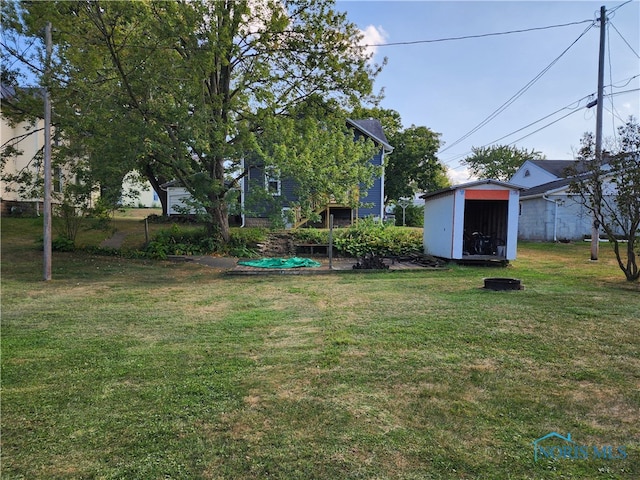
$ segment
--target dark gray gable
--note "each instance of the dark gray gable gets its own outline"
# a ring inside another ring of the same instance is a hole
[[[574,174],[573,169],[577,170],[576,174],[584,172],[583,162],[575,160],[530,160],[531,163],[559,178],[566,178]]]
[[[382,125],[378,119],[365,119],[353,120],[349,119],[348,122],[362,133],[368,136],[375,142],[383,146],[385,150],[389,152],[393,150],[393,147],[389,144],[385,134],[384,133]]]

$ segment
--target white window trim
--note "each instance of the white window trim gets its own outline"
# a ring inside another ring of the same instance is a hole
[[[265,182],[265,188],[271,195],[276,196],[281,196],[281,183],[280,174],[278,170],[273,167],[266,167],[265,170],[265,176],[264,174]],[[270,187],[272,183],[276,183],[276,189],[272,190]]]

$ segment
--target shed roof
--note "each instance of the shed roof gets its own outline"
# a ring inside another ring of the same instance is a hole
[[[430,198],[443,195],[457,190],[461,190],[483,185],[488,185],[488,184],[500,186],[510,189],[515,190],[523,190],[523,187],[513,184],[492,179],[487,179],[483,180],[480,180],[463,184],[459,184],[432,192],[427,192],[419,197],[426,200]]]

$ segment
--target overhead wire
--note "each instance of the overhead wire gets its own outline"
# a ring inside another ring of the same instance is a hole
[[[523,127],[517,129],[499,138],[485,144],[481,148],[496,144],[496,143],[509,137],[549,118],[564,110],[570,109],[570,112],[555,120],[507,144],[507,146],[513,145],[519,141],[528,137],[576,113],[583,111],[583,107],[579,106],[581,102],[592,97],[594,94],[588,94],[570,104],[540,118]],[[445,161],[441,162],[447,164],[465,157],[474,152],[469,151],[462,154],[459,154]],[[607,94],[604,96],[615,96],[640,91],[640,89],[631,89],[623,91]],[[449,167],[455,170],[462,167],[461,165],[456,167]]]
[[[622,35],[611,21],[610,20],[607,24],[613,28],[623,41],[629,48],[634,54],[634,55],[640,59],[640,55],[636,52],[623,35]]]
[[[610,32],[609,27],[611,22],[607,22],[606,34],[607,36],[606,42],[607,46],[607,52],[610,82],[611,86],[613,84],[612,63],[611,49]],[[615,122],[616,116],[619,117],[619,115],[616,110],[612,95],[608,97],[611,104],[611,117],[613,136],[615,141],[617,134]]]
[[[410,45],[434,43],[481,38],[529,32],[533,31],[537,31],[576,25],[592,22],[594,20],[584,20],[573,22],[540,27],[535,27],[531,28],[481,34],[452,37],[448,37],[435,39],[408,41],[369,44],[361,45],[364,47],[384,47],[406,45]]]
[[[566,54],[596,23],[592,20],[590,24],[558,57],[557,57],[522,88],[508,100],[477,125],[464,135],[453,142],[440,152],[443,153],[466,139],[482,128],[510,106],[532,86]]]

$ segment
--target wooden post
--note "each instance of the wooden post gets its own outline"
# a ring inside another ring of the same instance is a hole
[[[50,72],[51,53],[52,53],[51,23],[47,22],[45,29],[46,55],[46,60],[44,80],[44,185],[43,214],[44,228],[43,279],[46,281],[50,281],[52,277],[51,271],[52,243],[52,183],[51,160],[51,102],[48,87]]]
[[[601,6],[600,13],[600,34],[599,55],[598,78],[597,103],[596,118],[595,151],[597,167],[598,168],[596,182],[601,182],[599,177],[602,164],[602,143],[603,113],[603,94],[605,47],[606,31],[605,27],[606,19],[606,11],[605,6]],[[594,215],[592,228],[591,249],[591,261],[598,260],[599,252],[599,216],[601,207],[600,203],[602,200],[600,192],[597,193],[594,205]]]
[[[332,269],[333,251],[333,231],[334,217],[332,213],[329,217],[329,236],[328,249],[329,263],[329,267],[330,271]]]

